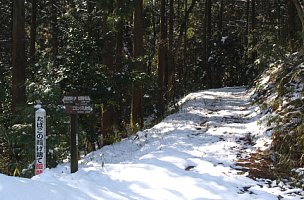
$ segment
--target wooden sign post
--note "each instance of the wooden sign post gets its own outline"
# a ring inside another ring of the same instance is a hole
[[[77,123],[77,118],[78,114],[91,114],[93,111],[92,105],[89,104],[91,100],[89,96],[64,96],[62,100],[65,106],[66,113],[67,112],[70,116],[70,144],[71,164],[71,173],[77,172],[78,170],[78,154]]]

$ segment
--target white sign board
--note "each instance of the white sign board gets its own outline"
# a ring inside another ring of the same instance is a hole
[[[36,157],[35,166],[35,175],[41,174],[43,172],[46,167],[46,111],[42,108],[40,107],[35,113],[35,159]]]
[[[64,96],[62,100],[64,104],[68,104],[83,105],[90,103],[91,99],[89,96]]]

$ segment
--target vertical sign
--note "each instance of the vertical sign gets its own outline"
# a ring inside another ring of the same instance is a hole
[[[35,159],[36,157],[35,166],[35,175],[41,174],[44,170],[46,167],[46,111],[39,105],[38,105],[35,107],[39,109],[35,112]]]

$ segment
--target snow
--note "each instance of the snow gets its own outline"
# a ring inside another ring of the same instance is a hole
[[[229,36],[226,36],[221,38],[221,42],[224,44],[228,37]]]
[[[11,200],[31,200],[35,199],[52,200],[86,200],[97,199],[101,200],[140,199],[174,200],[207,199],[278,199],[282,197],[286,199],[300,199],[304,193],[302,189],[292,188],[281,182],[266,180],[254,180],[249,178],[247,173],[242,171],[242,167],[236,165],[237,158],[245,157],[251,152],[255,151],[256,147],[247,144],[241,139],[249,135],[254,136],[259,141],[266,140],[268,132],[258,125],[259,115],[256,107],[250,106],[250,94],[244,87],[207,90],[190,94],[179,102],[180,108],[178,112],[167,117],[160,123],[149,129],[141,131],[119,143],[104,147],[97,151],[91,153],[79,160],[79,171],[70,175],[69,163],[64,163],[52,169],[46,169],[44,173],[30,179],[11,177],[0,174],[0,199]],[[256,143],[263,147],[263,143]]]

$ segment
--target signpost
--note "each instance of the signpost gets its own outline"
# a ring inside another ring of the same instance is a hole
[[[35,158],[35,175],[41,174],[45,169],[46,167],[46,112],[42,107],[41,109],[41,105],[37,105],[34,107],[39,109],[35,112]]]
[[[90,114],[93,112],[93,108],[91,104],[90,105],[91,98],[88,96],[76,96],[70,95],[72,96],[64,96],[62,100],[65,106],[65,109],[68,114],[70,114],[71,127],[70,128],[71,133],[70,134],[70,141],[71,167],[71,173],[78,171],[78,149],[77,144],[78,146],[77,135],[77,115],[80,114]]]

